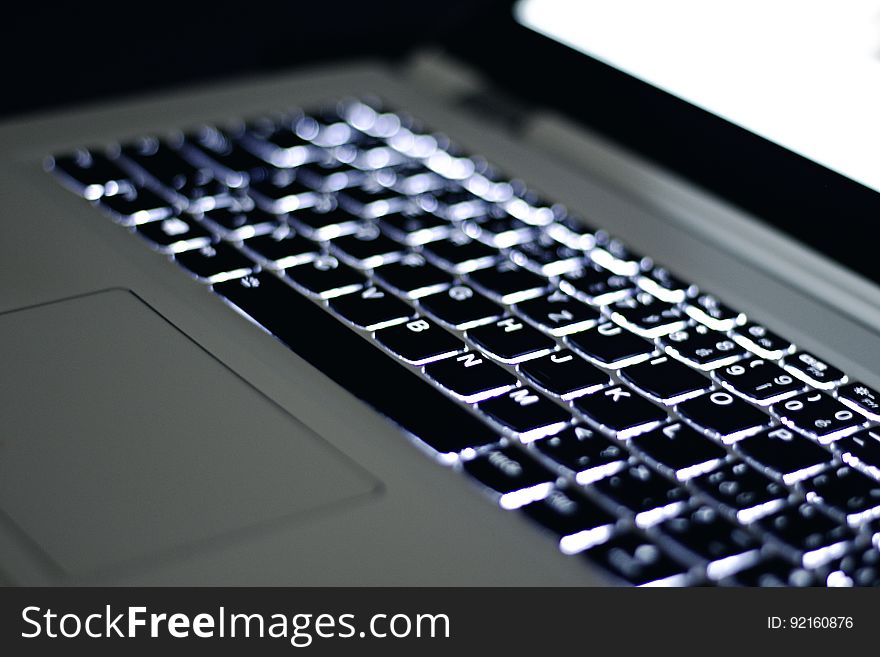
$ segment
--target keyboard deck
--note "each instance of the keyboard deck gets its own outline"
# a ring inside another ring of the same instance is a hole
[[[851,379],[817,354],[808,353],[723,301],[579,218],[407,116],[352,99],[313,113],[290,111],[231,126],[216,126],[49,157],[46,167],[58,180],[218,295],[224,301],[396,423],[437,461],[461,471],[501,508],[530,517],[565,554],[600,567],[618,581],[635,585],[860,586],[880,583],[880,392]]]

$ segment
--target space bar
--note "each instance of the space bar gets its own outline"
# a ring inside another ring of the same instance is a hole
[[[213,289],[300,356],[342,386],[440,453],[458,452],[463,449],[496,442],[500,437],[478,419],[380,350],[371,345],[325,311],[272,274],[263,272],[250,277],[214,284]]]

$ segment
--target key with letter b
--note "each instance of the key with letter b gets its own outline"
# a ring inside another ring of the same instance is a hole
[[[403,324],[376,331],[375,336],[376,340],[396,355],[410,363],[417,365],[424,364],[464,350],[465,345],[454,336],[425,318],[417,318]]]

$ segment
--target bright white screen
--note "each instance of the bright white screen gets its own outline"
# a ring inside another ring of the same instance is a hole
[[[520,0],[515,15],[522,24],[654,85],[858,181],[880,191],[880,0]]]

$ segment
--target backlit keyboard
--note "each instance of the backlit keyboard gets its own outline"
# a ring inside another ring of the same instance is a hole
[[[221,299],[396,423],[435,459],[464,473],[503,509],[526,515],[550,535],[560,551],[599,566],[619,581],[637,585],[879,585],[880,574],[880,393],[848,377],[818,354],[809,353],[605,232],[587,224],[407,116],[351,99],[313,114],[291,111],[232,126],[214,126],[50,157],[46,167],[64,184],[212,291]]]

